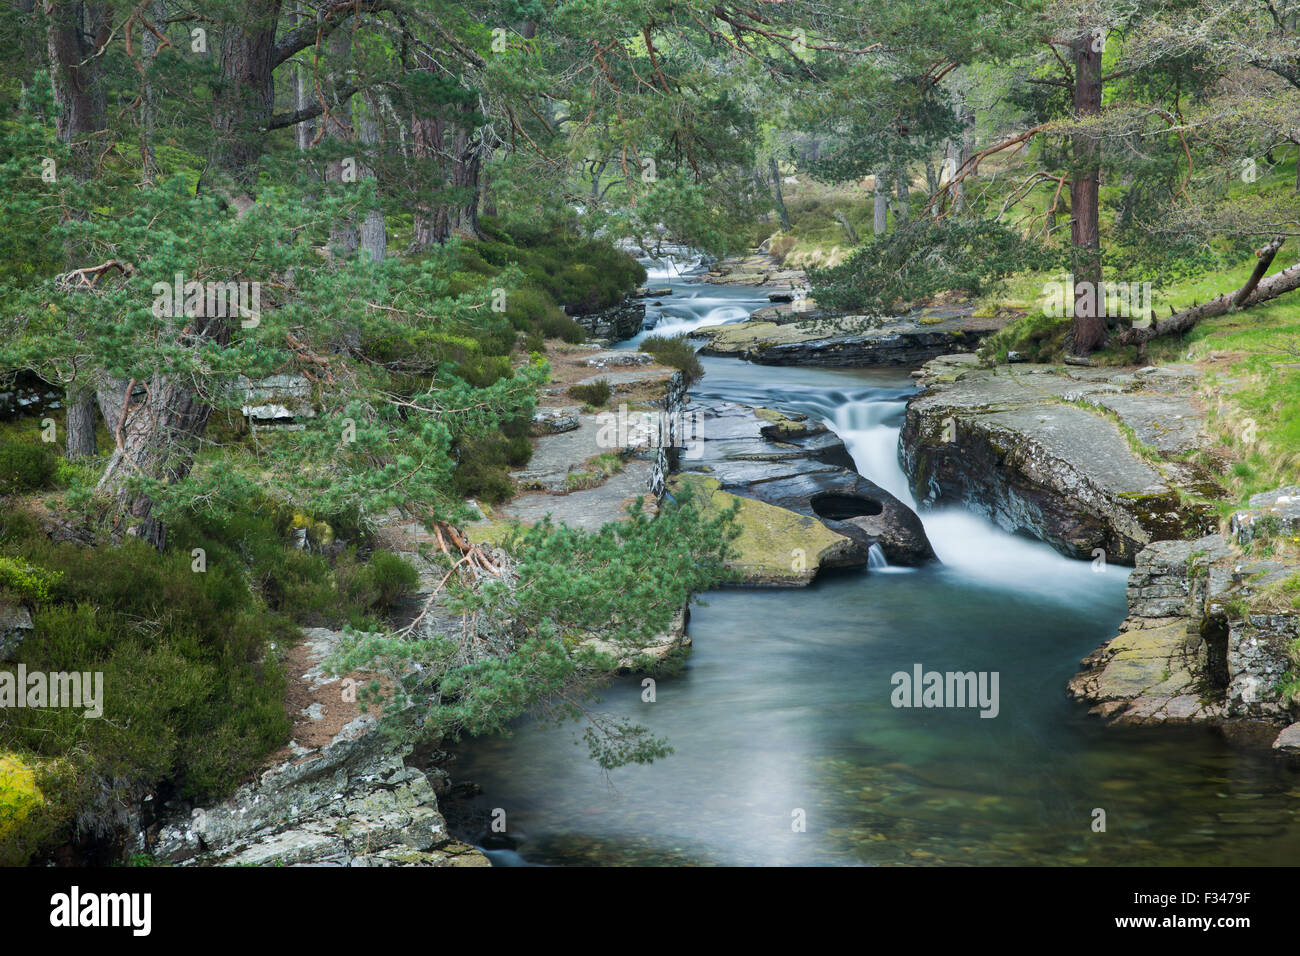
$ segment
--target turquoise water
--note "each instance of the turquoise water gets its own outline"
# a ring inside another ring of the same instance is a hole
[[[635,677],[617,681],[604,695],[604,712],[633,719],[669,739],[676,752],[655,764],[603,773],[588,760],[575,728],[543,729],[524,720],[511,738],[476,740],[462,747],[452,775],[479,784],[483,794],[459,810],[463,820],[484,820],[493,809],[505,810],[505,834],[462,823],[498,864],[1293,864],[1300,859],[1300,772],[1267,752],[1236,750],[1205,728],[1107,728],[1064,694],[1080,658],[1111,636],[1124,616],[1125,569],[1067,560],[1044,545],[1002,533],[972,514],[949,512],[922,515],[942,564],[918,570],[890,568],[825,576],[807,590],[730,590],[708,594],[689,622],[694,647],[681,674],[658,681],[650,704]],[[896,461],[897,433],[910,384],[905,373],[755,367],[731,360],[706,360],[707,377],[692,393],[812,413],[840,432],[863,474],[902,497],[910,497]],[[902,708],[891,705],[892,674],[923,670],[998,673],[998,716],[983,719],[975,708]],[[699,297],[756,304],[751,290],[704,288]],[[1094,831],[1097,809],[1105,812],[1105,832]]]

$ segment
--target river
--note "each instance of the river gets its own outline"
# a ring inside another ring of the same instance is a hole
[[[544,728],[522,720],[511,737],[468,741],[451,772],[483,788],[461,818],[483,820],[496,807],[505,811],[506,833],[463,832],[499,865],[648,864],[995,864],[1171,865],[1292,864],[1300,858],[1300,774],[1270,753],[1233,748],[1209,728],[1109,728],[1064,694],[1080,659],[1113,634],[1125,615],[1125,568],[1068,560],[1045,545],[1004,533],[964,510],[920,513],[941,563],[921,569],[881,568],[824,575],[809,589],[713,591],[691,613],[693,649],[681,674],[657,681],[654,702],[645,702],[638,678],[619,679],[604,694],[603,711],[640,722],[668,740],[676,751],[664,760],[604,773],[588,760],[575,727]],[[904,405],[914,388],[906,372],[761,367],[731,359],[704,359],[707,374],[692,395],[810,413],[841,435],[863,475],[913,505],[896,453]],[[654,334],[672,334],[742,318],[768,302],[760,290],[686,283],[669,268],[651,271],[651,286],[670,285]],[[998,674],[998,712],[987,720],[974,708],[895,708],[891,675],[926,670]]]

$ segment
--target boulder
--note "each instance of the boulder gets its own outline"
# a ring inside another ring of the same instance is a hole
[[[623,302],[607,309],[586,313],[572,314],[573,321],[582,327],[591,337],[613,343],[631,338],[642,330],[646,316],[646,307],[644,301],[635,301],[631,298]]]
[[[688,486],[707,517],[715,516],[740,501],[738,521],[741,531],[733,546],[737,553],[727,564],[740,576],[736,583],[752,586],[802,586],[810,583],[822,567],[843,566],[847,563],[865,564],[865,559],[858,559],[854,542],[847,537],[833,532],[821,520],[721,490],[716,480],[701,474],[675,475],[669,482],[670,490],[676,495]]]
[[[1272,744],[1274,750],[1289,756],[1300,755],[1300,721],[1289,725],[1278,734]]]
[[[844,443],[823,424],[805,416],[727,402],[687,405],[686,414],[694,420],[696,440],[691,456],[679,459],[682,477],[702,479],[711,498],[722,502],[742,498],[743,564],[747,584],[808,584],[820,568],[867,567],[872,546],[877,544],[891,564],[918,565],[936,558],[919,518],[905,504],[857,473]],[[752,507],[750,502],[762,503],[770,508]]]
[[[1028,365],[990,369],[945,358],[924,368],[926,391],[909,400],[901,438],[901,460],[918,500],[927,506],[958,503],[986,516],[1007,531],[1029,533],[1071,557],[1090,559],[1099,548],[1113,562],[1132,564],[1138,551],[1150,542],[1200,536],[1217,527],[1218,518],[1211,504],[1187,502],[1188,497],[1221,497],[1223,493],[1208,472],[1182,457],[1200,446],[1203,415],[1190,397],[1198,373],[1189,369],[1137,371]]]

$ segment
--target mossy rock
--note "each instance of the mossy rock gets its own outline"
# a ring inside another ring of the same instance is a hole
[[[45,803],[44,797],[36,783],[35,772],[12,754],[0,754],[0,865],[16,865],[27,861],[7,859],[7,855],[15,845],[24,825],[35,811]]]
[[[803,586],[811,582],[823,562],[852,546],[850,539],[831,531],[817,519],[763,502],[722,491],[718,480],[697,474],[682,474],[673,477],[670,486],[675,493],[685,486],[690,487],[706,518],[711,518],[730,508],[735,500],[741,502],[738,523],[742,532],[733,543],[736,554],[726,565],[739,574],[739,583],[755,586]]]
[[[778,441],[799,438],[825,431],[825,427],[818,423],[812,421],[805,415],[789,415],[766,408],[754,408],[754,415],[772,424],[761,427],[761,434],[770,440]]]

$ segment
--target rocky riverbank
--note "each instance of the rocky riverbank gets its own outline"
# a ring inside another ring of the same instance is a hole
[[[757,364],[844,367],[890,366],[912,367],[944,354],[974,351],[985,338],[1005,325],[1006,317],[977,317],[970,306],[930,306],[896,317],[857,315],[832,316],[816,311],[805,313],[793,311],[758,314],[749,321],[700,330],[697,334],[707,340],[701,354],[739,357]]]
[[[1193,397],[1201,373],[1191,365],[1122,370],[1027,364],[984,368],[970,356],[948,356],[925,364],[918,377],[929,388],[909,402],[901,439],[901,460],[918,500],[930,506],[960,504],[987,517],[1005,530],[1031,534],[1073,558],[1093,558],[1102,553],[1108,560],[1132,565],[1140,549],[1154,541],[1200,536],[1218,525],[1213,502],[1223,494],[1210,473],[1185,457],[1205,443],[1200,429],[1205,415]]]
[[[292,741],[274,764],[228,799],[214,806],[190,808],[182,804],[163,808],[159,822],[142,834],[141,847],[159,861],[175,865],[475,866],[488,866],[488,860],[476,849],[451,838],[437,800],[451,788],[447,773],[436,765],[437,754],[420,754],[379,729],[374,715],[360,713],[355,702],[357,680],[327,675],[320,665],[337,647],[342,635],[319,627],[307,632],[303,644],[290,653],[291,698],[298,708]]]
[[[646,317],[646,303],[635,294],[615,306],[594,312],[575,314],[570,317],[587,333],[589,340],[602,345],[614,344],[630,338],[642,331]]]
[[[919,520],[906,505],[858,474],[842,441],[821,424],[804,417],[730,403],[691,402],[680,372],[659,366],[645,353],[558,346],[552,353],[552,384],[545,389],[534,423],[539,435],[531,462],[512,476],[522,493],[465,530],[472,541],[496,543],[515,522],[529,524],[544,517],[591,530],[625,517],[626,506],[639,495],[649,508],[689,484],[712,511],[741,498],[739,554],[731,563],[739,584],[751,586],[796,586],[809,584],[821,568],[867,567],[873,544],[891,564],[915,565],[935,558]],[[564,403],[570,389],[603,382],[612,388],[608,407],[599,409]],[[622,463],[612,474],[594,475],[592,462],[612,454]]]
[[[1300,588],[1300,555],[1291,540],[1300,528],[1300,489],[1288,488],[1255,497],[1221,529],[1215,504],[1225,496],[1207,469],[1188,458],[1205,444],[1204,413],[1196,398],[1201,372],[1192,365],[1115,369],[1036,365],[980,367],[968,356],[947,356],[926,364],[917,375],[927,390],[909,401],[899,455],[918,498],[931,507],[955,502],[985,515],[1007,531],[1031,534],[1070,556],[1093,559],[1102,573],[1109,561],[1136,565],[1128,584],[1129,613],[1118,634],[1086,658],[1068,691],[1099,715],[1122,724],[1203,723],[1223,725],[1234,738],[1273,744],[1279,751],[1300,752],[1300,708],[1293,677],[1300,668],[1300,617],[1293,596]]]
[[[1093,705],[1092,712],[1119,723],[1142,724],[1205,722],[1226,725],[1232,734],[1247,740],[1272,744],[1277,751],[1300,755],[1300,701],[1294,677],[1300,669],[1300,616],[1293,597],[1300,589],[1300,555],[1291,547],[1300,506],[1300,488],[1291,487],[1252,497],[1248,508],[1235,512],[1226,534],[1215,533],[1196,540],[1156,541],[1142,550],[1128,585],[1129,613],[1118,635],[1084,659],[1082,671],[1069,682],[1070,694]]]

